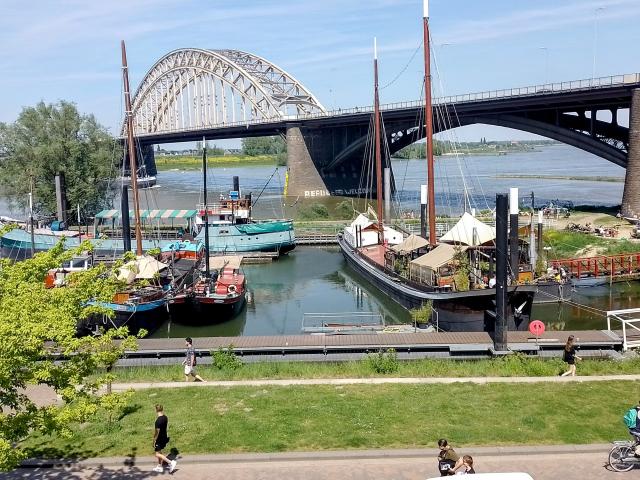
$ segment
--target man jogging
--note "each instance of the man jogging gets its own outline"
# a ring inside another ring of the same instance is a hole
[[[202,382],[206,382],[203,378],[197,374],[195,369],[196,363],[196,357],[195,350],[192,344],[192,338],[188,336],[185,340],[186,344],[186,349],[185,360],[183,361],[184,369],[185,381],[188,382],[192,376],[195,382],[195,380]]]
[[[163,406],[156,403],[155,408],[157,417],[156,418],[154,427],[153,446],[158,465],[152,471],[163,474],[165,462],[169,468],[169,473],[173,473],[177,465],[177,460],[171,460],[162,453],[162,451],[166,446],[169,440],[167,433],[168,419],[163,410]]]

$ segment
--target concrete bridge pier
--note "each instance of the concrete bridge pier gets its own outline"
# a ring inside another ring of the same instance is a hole
[[[329,196],[330,193],[325,183],[312,159],[313,143],[314,139],[312,134],[306,133],[304,135],[299,125],[287,125],[286,130],[287,153],[288,177],[286,188],[286,195],[300,197],[322,197]]]
[[[640,89],[633,89],[629,117],[629,138],[628,157],[622,203],[621,212],[623,217],[640,218]]]

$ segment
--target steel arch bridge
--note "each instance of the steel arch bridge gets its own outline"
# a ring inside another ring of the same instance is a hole
[[[188,48],[171,51],[156,62],[144,77],[133,97],[132,111],[135,136],[173,131],[201,129],[231,124],[244,121],[282,120],[292,116],[312,114],[326,114],[326,110],[311,92],[291,75],[271,62],[253,54],[236,50],[218,50]]]

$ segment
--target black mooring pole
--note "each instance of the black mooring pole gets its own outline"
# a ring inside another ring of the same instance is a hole
[[[510,195],[509,203],[510,233],[509,249],[510,253],[510,265],[512,276],[512,284],[517,284],[519,277],[519,238],[518,234],[519,222],[519,207],[518,188],[510,188]]]
[[[508,198],[506,194],[496,194],[496,311],[494,341],[494,349],[497,351],[507,351],[507,323],[506,319],[507,311],[507,259],[508,219]]]
[[[131,251],[131,243],[130,220],[129,211],[128,190],[128,186],[123,183],[121,193],[121,222],[123,233],[123,244],[124,252]]]
[[[421,195],[420,210],[420,214],[421,236],[426,239],[427,237],[427,185],[421,185]]]

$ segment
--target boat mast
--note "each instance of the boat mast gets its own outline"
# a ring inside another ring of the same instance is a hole
[[[205,256],[205,278],[210,278],[209,240],[209,234],[208,211],[207,184],[207,168],[206,145],[206,138],[203,136],[203,154],[202,158],[203,176],[203,190],[204,212],[204,224]]]
[[[137,184],[137,174],[136,157],[133,133],[133,117],[131,104],[128,71],[125,42],[121,41],[123,80],[124,86],[125,108],[125,113],[127,124],[127,138],[131,175],[131,183],[133,195],[135,222],[136,252],[137,257],[143,254],[142,246],[141,225],[139,206],[139,198]]]
[[[428,0],[423,0],[423,11],[424,59],[425,81],[425,120],[426,130],[425,134],[426,142],[427,170],[428,177],[427,182],[428,199],[427,197],[428,209],[429,237],[429,243],[432,247],[436,245],[435,208],[434,177],[433,138],[432,100],[431,95],[430,51],[429,30]]]
[[[379,96],[378,83],[377,45],[376,39],[374,36],[374,121],[375,143],[375,155],[376,177],[377,201],[378,233],[378,240],[381,245],[384,241],[383,220],[383,202],[381,150],[380,127]]]

